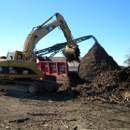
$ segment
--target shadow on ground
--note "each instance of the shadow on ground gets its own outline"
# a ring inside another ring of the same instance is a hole
[[[41,93],[38,95],[33,96],[28,94],[19,93],[11,92],[5,94],[5,96],[8,96],[16,98],[28,99],[33,100],[45,100],[60,101],[65,101],[73,99],[76,99],[80,94],[78,91],[74,90],[64,90],[56,92],[51,92],[45,91]]]

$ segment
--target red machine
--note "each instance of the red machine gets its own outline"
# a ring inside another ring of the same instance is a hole
[[[44,72],[44,76],[41,78],[39,79],[42,80],[57,81],[57,82],[62,84],[62,83],[67,81],[68,79],[68,70],[67,63],[65,59],[66,58],[58,57],[54,57],[53,56],[52,61],[39,61],[37,58],[37,65],[38,69]],[[58,60],[53,60],[56,59]]]

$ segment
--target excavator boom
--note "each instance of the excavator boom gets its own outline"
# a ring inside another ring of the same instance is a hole
[[[60,27],[67,41],[67,48],[71,50],[71,55],[73,55],[73,59],[78,58],[79,56],[79,54],[75,55],[76,51],[74,50],[78,49],[78,47],[76,43],[75,45],[75,40],[73,38],[70,30],[66,22],[61,14],[57,13],[51,17],[42,24],[41,25],[34,28],[33,29],[29,34],[27,37],[25,42],[24,44],[23,53],[25,58],[26,56],[26,59],[30,59],[32,53],[35,47],[39,40],[49,33],[57,27]],[[55,16],[56,16],[56,20],[48,24],[47,23]]]

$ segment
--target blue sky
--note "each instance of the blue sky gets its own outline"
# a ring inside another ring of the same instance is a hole
[[[130,8],[130,0],[64,0],[66,1],[60,0],[35,0],[37,1],[31,0],[0,0],[0,10],[1,8],[0,15],[0,41],[1,47],[0,52],[0,56],[6,55],[8,50],[17,50],[22,51],[27,35],[31,32],[32,28],[36,26],[41,24],[58,11],[63,16],[67,23],[71,31],[74,38],[76,38],[87,35],[94,35],[97,39],[102,47],[105,49],[108,54],[112,56],[115,61],[120,65],[124,65],[124,60],[126,60],[126,56],[128,53],[130,47],[129,45],[130,39],[129,41],[130,31],[130,14],[129,16]],[[57,28],[40,40],[36,47],[39,50],[53,45],[57,43],[65,42],[66,40],[63,35],[62,31]],[[81,51],[81,58],[85,55],[95,42],[91,39],[86,41],[85,41],[78,44]],[[60,52],[55,56],[63,56]]]

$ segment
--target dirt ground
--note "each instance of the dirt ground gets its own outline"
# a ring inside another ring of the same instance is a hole
[[[0,92],[0,130],[4,130],[8,129],[13,130],[71,130],[130,130],[130,73],[126,72],[128,68],[121,67],[116,63],[112,57],[108,55],[104,48],[98,43],[95,43],[86,55],[81,59],[78,76],[72,74],[70,78],[70,82],[67,82],[61,86],[57,92],[53,93],[43,91],[39,96],[33,96],[11,92],[7,93]]]
[[[97,98],[87,97],[81,97],[79,92],[68,88],[68,89],[64,90],[60,90],[56,93],[43,92],[43,93],[38,96],[33,96],[21,94],[13,93],[0,93],[0,130],[10,129],[13,130],[68,130],[122,130],[129,130],[130,128],[130,104],[119,103],[102,100]]]

